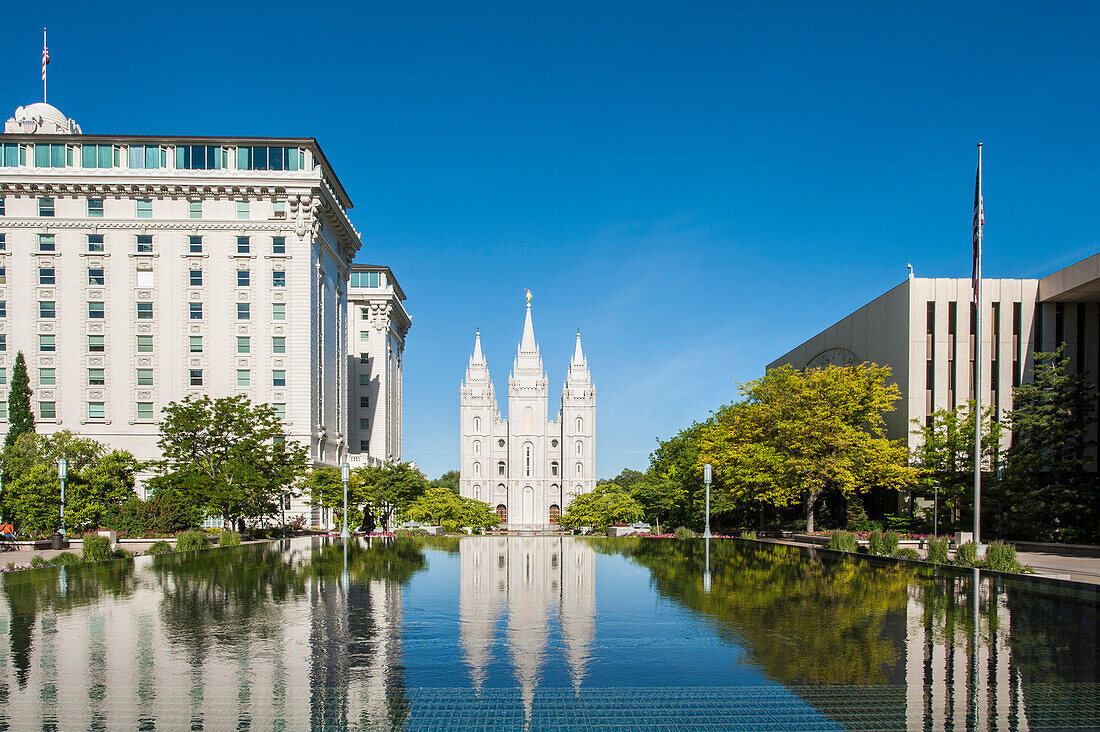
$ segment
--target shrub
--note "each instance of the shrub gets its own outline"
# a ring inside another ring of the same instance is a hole
[[[30,565],[35,568],[52,566],[51,563],[39,555],[34,555],[30,561]]]
[[[742,531],[740,535],[741,540],[742,539],[754,540],[758,537],[755,531],[748,530],[746,531]]]
[[[683,540],[688,539],[695,538],[695,532],[685,527],[680,526],[674,530],[674,534],[675,538]]]
[[[201,531],[186,531],[178,534],[176,546],[177,551],[189,551],[207,548],[206,534]]]
[[[450,520],[442,522],[442,526],[446,534],[451,534],[458,533],[459,529],[459,525],[457,521]]]
[[[111,558],[110,537],[86,534],[83,538],[82,543],[82,559],[85,561],[103,561]]]
[[[148,554],[158,554],[169,553],[173,551],[173,547],[166,541],[162,540],[158,540],[151,545],[146,552]]]
[[[1015,547],[1000,541],[993,541],[988,544],[985,560],[981,565],[986,569],[995,571],[1020,573],[1023,569],[1017,559]]]
[[[120,559],[131,558],[134,556],[133,552],[123,548],[119,548],[110,553],[111,558],[116,559]]]
[[[898,555],[900,540],[899,535],[893,531],[887,531],[883,536],[883,541],[885,553],[894,556]]]
[[[920,554],[914,549],[907,547],[900,550],[897,555],[900,558],[917,560],[921,559]]]
[[[852,552],[856,551],[856,540],[855,535],[851,532],[840,530],[832,532],[828,548],[831,549],[848,552]]]
[[[223,547],[238,546],[241,544],[242,539],[241,534],[235,531],[227,530],[223,530],[219,536],[219,546]]]
[[[948,562],[948,542],[946,539],[937,537],[929,537],[928,541],[927,556],[927,560],[934,563],[945,564]]]
[[[883,537],[883,534],[881,530],[876,528],[869,534],[868,541],[868,550],[871,555],[882,555],[887,553]]]
[[[973,542],[965,542],[957,547],[954,562],[957,566],[966,567],[980,566],[977,554],[977,545]]]
[[[65,565],[71,565],[80,563],[81,559],[75,554],[71,552],[61,552],[52,559],[51,563],[56,566]]]

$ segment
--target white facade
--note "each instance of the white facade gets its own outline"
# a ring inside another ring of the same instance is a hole
[[[402,304],[405,296],[391,270],[383,266],[352,265],[348,292],[349,346],[349,461],[352,465],[402,461],[403,392],[403,351],[411,320]]]
[[[17,351],[24,352],[33,391],[32,404],[40,433],[71,430],[147,459],[157,458],[158,423],[163,406],[190,395],[244,395],[256,403],[272,403],[284,417],[288,436],[306,445],[315,464],[338,465],[347,456],[347,286],[351,261],[362,244],[346,213],[351,203],[313,138],[207,138],[82,135],[74,122],[65,134],[55,134],[66,117],[48,104],[21,108],[21,119],[11,119],[0,137],[0,304],[0,399],[6,404],[8,380]],[[310,513],[303,500],[293,503],[287,516]],[[7,429],[6,410],[0,414],[0,432]]]
[[[509,381],[508,420],[501,416],[490,374],[481,349],[480,332],[475,337],[475,347],[460,392],[460,495],[483,501],[496,510],[504,527],[515,530],[546,530],[556,526],[559,515],[575,496],[591,491],[595,486],[595,390],[581,346],[579,333],[563,389],[561,406],[554,422],[548,412],[548,382],[533,331],[530,302],[528,302],[523,334]]]

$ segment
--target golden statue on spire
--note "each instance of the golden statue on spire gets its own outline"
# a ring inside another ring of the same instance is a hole
[[[532,297],[532,293],[528,288],[524,291],[526,292],[526,296],[527,304],[530,305]]]

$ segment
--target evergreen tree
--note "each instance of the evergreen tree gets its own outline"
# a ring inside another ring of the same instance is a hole
[[[1008,451],[1001,529],[1005,534],[1014,537],[1076,542],[1100,539],[1097,506],[1097,472],[1087,470],[1094,460],[1091,452],[1097,443],[1088,436],[1097,395],[1086,373],[1068,374],[1067,361],[1061,347],[1053,353],[1033,353],[1032,381],[1014,388],[1013,407],[1007,418],[1012,432],[1012,444]]]
[[[8,411],[9,429],[4,442],[5,453],[22,434],[35,432],[35,425],[30,400],[32,392],[29,386],[29,380],[24,356],[21,350],[16,357],[10,384],[8,400]]]

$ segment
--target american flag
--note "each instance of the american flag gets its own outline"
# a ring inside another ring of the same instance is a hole
[[[48,64],[50,59],[48,49],[45,43],[45,37],[42,55],[42,80],[45,81],[46,79],[46,68]]]
[[[981,160],[979,151],[979,161],[976,175],[973,222],[973,265],[972,278],[973,300],[977,304],[981,272],[981,261],[984,220],[984,208],[981,189]]]

